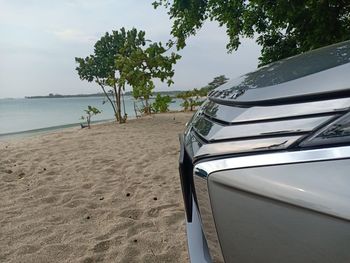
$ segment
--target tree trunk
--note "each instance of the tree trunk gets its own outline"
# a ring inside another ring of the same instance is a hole
[[[119,90],[118,95],[118,109],[119,123],[123,123],[123,121],[124,123],[123,118],[121,114],[121,95]]]
[[[150,108],[149,104],[148,99],[145,99],[145,113],[149,115],[150,113]]]
[[[120,93],[120,89],[119,87],[117,91],[116,83],[115,85],[114,83],[113,89],[114,89],[116,104],[116,118],[119,123],[123,123],[122,121],[121,110],[121,106]]]
[[[91,117],[91,116],[92,115],[88,114],[87,119],[88,128],[90,129],[91,125],[90,127]]]
[[[123,116],[122,118],[121,111],[121,87],[118,87],[118,91],[116,85],[114,85],[115,94],[117,109],[117,119],[119,122],[120,123],[125,123],[125,120]]]
[[[98,84],[102,89],[106,97],[110,103],[113,109],[115,117],[117,117],[117,112],[115,106],[113,102],[110,98],[108,94],[105,90],[104,86],[102,84],[99,80],[98,78],[97,81]]]
[[[122,116],[121,112],[122,104],[121,99],[122,87],[118,87],[118,91],[119,105],[118,113],[120,117],[120,123],[125,123],[126,121],[125,116]]]
[[[122,99],[123,109],[124,117],[123,115],[124,121],[125,123],[127,119],[127,117],[126,109],[124,97],[124,93],[121,93]]]

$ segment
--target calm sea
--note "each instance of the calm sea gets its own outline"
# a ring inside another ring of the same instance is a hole
[[[56,129],[78,125],[82,122],[81,117],[84,113],[84,109],[89,105],[96,107],[102,111],[102,113],[92,117],[92,121],[105,121],[114,119],[113,111],[109,103],[103,103],[105,99],[102,97],[76,97],[74,98],[20,99],[0,99],[0,136],[7,136],[29,132],[38,132],[52,129]],[[127,96],[125,98],[125,107],[129,118],[135,117],[134,106],[134,98]],[[182,100],[174,99],[170,106],[170,110],[179,110],[181,101]]]

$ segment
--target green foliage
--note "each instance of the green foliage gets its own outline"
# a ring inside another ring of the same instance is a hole
[[[169,85],[173,83],[172,78],[174,74],[173,66],[180,57],[178,54],[172,53],[168,56],[164,55],[168,50],[163,47],[161,43],[149,43],[150,41],[145,39],[145,31],[139,31],[134,28],[127,32],[124,27],[117,31],[112,31],[112,33],[106,33],[94,46],[94,54],[84,58],[74,58],[79,65],[76,69],[81,79],[86,80],[90,82],[95,81],[102,89],[113,108],[116,118],[120,122],[125,122],[126,114],[122,118],[121,111],[122,106],[121,101],[121,96],[127,84],[131,86],[136,96],[141,97],[148,103],[148,99],[151,94],[154,87],[153,79],[158,77],[162,82],[166,81]],[[110,89],[107,93],[106,88]]]
[[[159,6],[165,6],[173,22],[171,34],[176,38],[176,44],[178,49],[184,48],[188,37],[195,34],[202,26],[206,19],[218,21],[220,26],[225,26],[229,41],[226,48],[230,52],[239,48],[241,36],[251,38],[258,35],[257,41],[262,47],[260,65],[262,65],[306,51],[348,39],[350,34],[350,2],[334,0],[323,1],[315,0],[296,1],[246,0],[156,0],[153,4],[155,8]]]
[[[172,78],[174,75],[173,65],[182,57],[174,52],[168,56],[164,54],[168,51],[160,42],[158,43],[151,43],[146,47],[138,46],[131,52],[129,56],[118,56],[115,62],[117,67],[123,69],[122,74],[119,76],[126,81],[133,89],[133,95],[135,99],[140,99],[144,104],[144,113],[149,114],[151,108],[149,102],[150,95],[152,97],[154,86],[153,79],[158,79],[163,82],[166,82],[170,86],[173,82]]]
[[[148,81],[145,85],[139,86],[134,86],[133,89],[132,93],[133,97],[137,100],[141,100],[142,105],[142,112],[146,114],[150,114],[151,112],[151,105],[149,104],[149,100],[152,95],[153,95],[154,85],[152,81],[149,82]]]
[[[177,95],[177,98],[179,98],[183,100],[183,101],[181,104],[185,111],[189,110],[192,111],[194,110],[196,106],[198,106],[202,104],[202,102],[200,99],[202,93],[201,90],[195,89],[194,90],[186,91],[182,92]],[[205,95],[206,97],[206,92]]]
[[[157,94],[156,98],[153,104],[152,103],[152,108],[154,112],[158,113],[159,112],[165,112],[169,111],[169,104],[170,104],[172,100],[170,96],[167,95],[163,96],[159,95],[161,94]]]
[[[96,115],[101,113],[101,111],[95,107],[93,107],[89,105],[88,104],[88,108],[84,110],[88,115]]]
[[[81,119],[86,119],[87,121],[88,128],[90,128],[91,118],[94,115],[100,114],[101,112],[100,110],[95,107],[93,107],[89,105],[88,104],[88,108],[84,110],[86,114],[86,117],[82,116]]]
[[[153,82],[150,82],[145,85],[132,87],[134,88],[133,89],[132,94],[135,99],[148,99],[153,95],[153,91],[155,86],[154,86]]]
[[[120,69],[116,67],[115,60],[118,55],[124,54],[122,48],[124,45],[131,46],[136,43],[139,44],[143,42],[138,39],[143,37],[141,33],[133,42],[129,41],[132,37],[130,31],[126,32],[124,28],[119,31],[114,31],[110,34],[108,32],[97,41],[94,46],[94,54],[91,55],[85,58],[74,58],[78,65],[76,69],[78,72],[80,79],[90,82],[95,81],[102,89],[105,95],[112,107],[116,118],[120,123],[124,121],[124,119],[121,114],[121,93],[125,86],[125,81],[119,77],[115,77],[120,75]],[[106,89],[110,89],[107,92]]]

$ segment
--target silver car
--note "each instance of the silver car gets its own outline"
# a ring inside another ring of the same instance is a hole
[[[181,137],[180,174],[187,219],[188,248],[192,262],[343,262],[350,262],[350,82],[350,40],[273,63],[225,84],[210,93],[207,100],[192,118]]]

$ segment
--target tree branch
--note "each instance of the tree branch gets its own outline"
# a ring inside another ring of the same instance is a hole
[[[111,104],[113,108],[113,110],[116,116],[116,113],[117,115],[116,109],[113,102],[110,98],[108,94],[105,90],[105,88],[100,81],[99,78],[95,78],[97,79],[96,81],[98,84],[102,89],[105,95]]]

